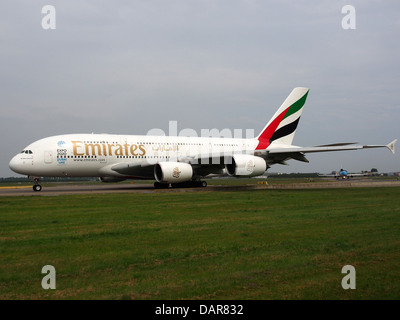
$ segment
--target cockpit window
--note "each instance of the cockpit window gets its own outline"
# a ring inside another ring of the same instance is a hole
[[[34,153],[30,150],[23,150],[22,152],[21,150],[21,155],[22,153],[27,154],[32,154]]]

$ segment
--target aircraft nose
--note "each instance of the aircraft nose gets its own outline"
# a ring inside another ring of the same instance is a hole
[[[22,166],[22,162],[18,154],[11,159],[11,160],[9,164],[9,168],[13,171],[17,173],[21,173]]]

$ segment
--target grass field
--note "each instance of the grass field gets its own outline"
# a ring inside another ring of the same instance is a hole
[[[301,190],[270,190],[226,192],[119,194],[43,197],[0,197],[0,299],[400,299],[400,187],[387,188],[368,188]],[[53,265],[56,270],[56,290],[44,290],[40,284],[44,276],[41,272],[43,265]],[[356,268],[356,290],[344,290],[340,284],[344,275],[340,271],[345,264]]]

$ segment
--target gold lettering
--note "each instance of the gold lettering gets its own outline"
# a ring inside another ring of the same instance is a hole
[[[142,145],[139,145],[139,150],[143,151],[141,152],[143,153],[139,155],[144,156],[146,153],[146,149],[145,151],[144,145],[140,144]]]
[[[80,141],[72,141],[73,147],[73,154],[76,156],[81,156],[85,154],[83,153],[79,153],[78,151],[78,147],[82,147],[77,145],[79,143],[83,143]]]
[[[130,152],[133,156],[137,156],[136,152],[135,151],[137,150],[138,146],[134,144],[133,145],[132,144],[130,148]]]
[[[91,149],[91,155],[98,155],[101,156],[101,148],[100,144],[85,144],[86,155],[90,155],[89,149]],[[96,154],[96,148],[98,153]]]
[[[76,156],[108,156],[124,156],[122,155],[142,156],[146,155],[146,149],[144,144],[137,145],[136,143],[131,145],[127,143],[123,144],[95,143],[85,143],[81,141],[72,141],[73,149],[73,155]],[[165,151],[178,150],[177,145],[169,146],[157,145],[159,146],[152,146],[153,151]]]
[[[111,157],[113,155],[112,148],[114,145],[113,144],[109,145],[111,144],[107,144],[108,146],[108,151],[110,152],[108,152]]]
[[[128,155],[128,150],[129,144],[125,143],[124,145],[125,155],[128,156],[129,154]]]
[[[115,151],[115,155],[120,156],[124,155],[123,154],[123,146],[119,144],[115,145],[117,146],[117,150]]]

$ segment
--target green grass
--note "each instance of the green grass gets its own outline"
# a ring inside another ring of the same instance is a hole
[[[267,190],[238,192],[216,192],[88,195],[45,197],[0,197],[0,299],[400,299],[400,187],[387,188],[369,188],[302,190]],[[343,290],[341,268],[348,263],[356,268],[356,290]],[[41,286],[43,266],[50,264],[56,268],[56,290],[44,290]]]

